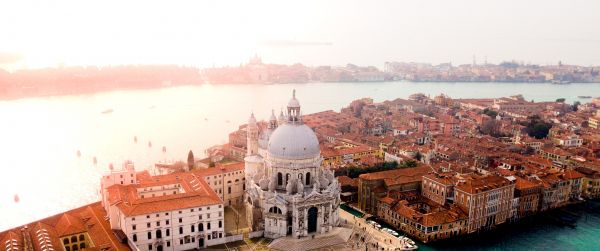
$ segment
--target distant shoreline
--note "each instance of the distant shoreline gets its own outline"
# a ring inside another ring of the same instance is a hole
[[[33,94],[27,95],[6,95],[0,92],[0,101],[9,101],[32,98],[39,98],[58,97],[84,95],[91,95],[119,91],[131,91],[142,90],[165,89],[186,86],[199,86],[207,84],[212,85],[274,85],[297,84],[337,84],[341,83],[348,84],[360,84],[383,83],[396,83],[400,84],[405,83],[414,83],[419,84],[436,83],[459,84],[530,84],[534,85],[543,84],[553,84],[549,82],[505,82],[491,81],[487,82],[475,81],[420,81],[396,80],[390,80],[388,81],[340,81],[336,82],[330,81],[326,82],[322,81],[294,82],[286,83],[201,83],[203,84],[195,83],[177,84],[166,86],[150,86],[128,87],[119,87],[111,89],[93,90],[76,92],[54,93]],[[563,86],[586,84],[594,85],[595,84],[600,84],[600,82],[584,82],[580,83],[556,84],[558,86],[563,85]]]

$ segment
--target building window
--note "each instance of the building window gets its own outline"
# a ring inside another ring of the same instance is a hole
[[[147,214],[146,218],[150,218],[149,214],[148,216]]]
[[[207,219],[211,218],[210,217],[210,213],[207,213]]]
[[[209,221],[207,224],[207,230],[210,230],[211,229],[211,225]]]
[[[311,173],[309,172],[307,172],[305,176],[306,180],[306,185],[310,185]]]
[[[156,224],[156,226],[160,226],[160,221],[157,221]]]
[[[86,247],[85,243],[80,243],[79,247],[80,249],[84,249]]]
[[[277,184],[278,186],[282,186],[283,184],[283,177],[282,173],[278,173],[277,176]]]
[[[195,232],[195,225],[191,225],[191,232]]]
[[[134,218],[133,216],[132,221],[135,221],[135,217]]]
[[[183,234],[183,227],[179,227],[179,234]]]
[[[166,225],[169,225],[169,220],[166,220]]]
[[[203,223],[199,223],[198,227],[198,231],[204,231],[203,227]]]
[[[162,238],[162,232],[159,228],[159,230],[156,230],[156,238]]]
[[[231,187],[228,187],[228,194],[231,194]]]
[[[183,245],[183,239],[180,239],[180,245]]]
[[[152,234],[153,233],[149,232],[147,234],[148,239],[152,239]]]
[[[194,212],[194,209],[189,210],[192,212]]]
[[[133,234],[132,238],[134,242],[137,242],[137,234]]]
[[[149,223],[147,223],[147,228],[150,228],[151,226],[151,224]]]
[[[79,236],[79,241],[84,241],[85,240],[85,236],[82,234],[80,235]]]
[[[179,223],[182,223],[182,218],[179,218]]]
[[[222,221],[219,221],[219,225],[218,223],[220,229],[221,227],[222,229]]]
[[[152,250],[152,244],[149,244],[148,247],[149,250]]]
[[[136,230],[136,225],[132,225],[132,230]]]
[[[167,241],[166,243],[167,247],[170,247],[170,241]]]
[[[168,227],[166,230],[166,236],[170,236],[170,230]]]
[[[165,212],[165,216],[168,216],[169,215],[168,211],[166,214]]]
[[[65,246],[65,250],[68,251],[70,251],[70,249],[71,251],[70,246]]]
[[[72,250],[74,251],[79,250],[78,245],[76,244],[72,246]]]
[[[71,238],[71,242],[73,243],[77,242],[77,237],[76,236],[72,236]]]
[[[64,238],[63,240],[63,244],[69,244],[69,239],[68,238]]]

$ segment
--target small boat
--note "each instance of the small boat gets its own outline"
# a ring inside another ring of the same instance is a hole
[[[96,165],[97,163],[97,159],[94,155],[93,160],[93,164]]]
[[[113,112],[113,109],[108,109],[101,112],[103,114],[108,114]]]
[[[81,153],[78,149],[77,153],[77,157],[81,157]]]
[[[150,140],[148,143],[148,147],[152,147],[152,144]]]
[[[138,138],[137,140],[137,136],[134,136],[134,140],[133,138],[135,144],[136,142],[137,144]]]
[[[418,248],[414,241],[413,241],[407,237],[401,236],[403,237],[399,237],[400,241],[400,245],[399,249],[404,251],[405,250],[409,251],[410,250],[417,250]]]
[[[566,84],[571,84],[571,82],[570,81],[558,80],[552,80],[551,83],[554,84],[561,84],[559,85]]]
[[[578,96],[578,98],[585,99],[589,99],[593,97],[591,96]]]

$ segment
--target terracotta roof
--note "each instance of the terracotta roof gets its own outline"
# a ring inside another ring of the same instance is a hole
[[[358,186],[358,179],[353,179],[347,176],[338,176],[336,177],[338,181],[341,185],[342,186],[351,186],[355,187]]]
[[[511,182],[505,178],[498,176],[488,176],[484,177],[476,178],[472,180],[468,180],[463,183],[459,183],[456,187],[457,190],[460,190],[468,193],[473,194],[506,186],[511,185]]]
[[[386,186],[391,186],[408,183],[421,181],[423,175],[427,174],[431,169],[429,166],[421,165],[421,166],[413,168],[396,169],[392,170],[378,172],[365,174],[361,174],[359,177],[360,179],[371,180],[383,180]]]
[[[61,238],[72,234],[81,233],[87,233],[91,240],[93,247],[88,247],[88,249],[97,250],[101,249],[130,251],[131,250],[127,245],[120,242],[111,229],[108,221],[103,218],[108,214],[106,213],[99,201],[91,204],[59,214],[34,222],[27,224],[28,228],[22,231],[29,231],[33,244],[35,250],[41,250],[41,245],[52,245],[55,250],[63,250]],[[15,239],[20,249],[23,249],[23,238],[21,231],[25,226],[20,226],[0,233],[0,241],[4,244],[6,240]],[[38,238],[39,233],[41,237],[42,232],[47,233],[50,242],[44,241],[44,238]]]

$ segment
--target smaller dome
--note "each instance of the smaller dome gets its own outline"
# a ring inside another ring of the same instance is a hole
[[[295,92],[296,92],[294,88],[293,93],[293,95],[289,102],[288,103],[288,108],[300,108],[300,104],[298,100],[296,99]]]
[[[290,101],[288,103],[288,107],[293,108],[300,107],[299,101],[294,97],[295,98],[290,99]]]

